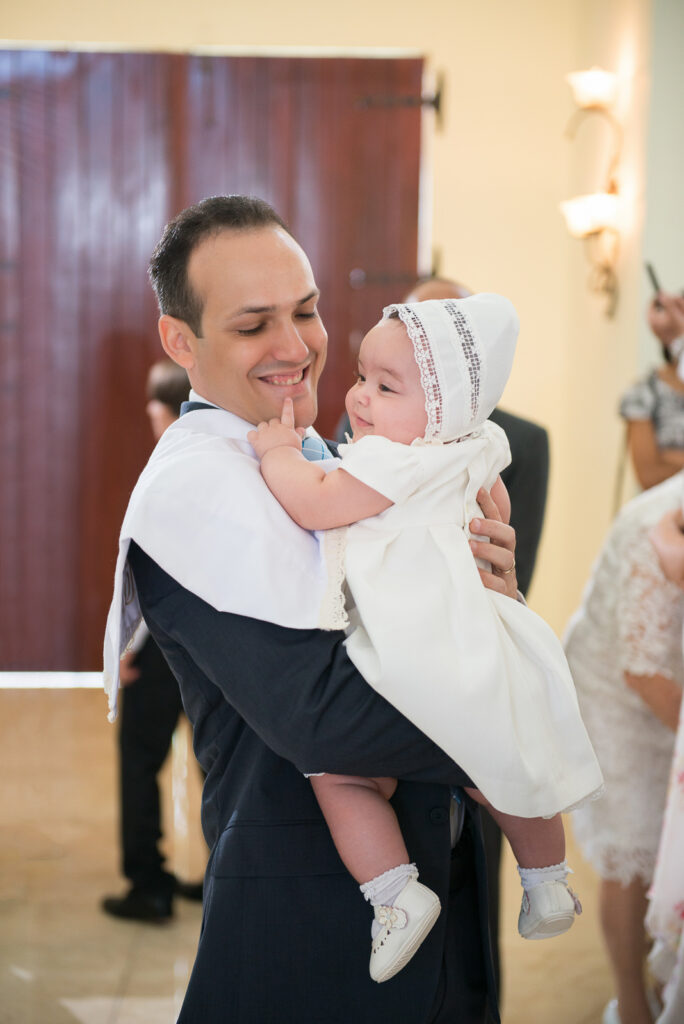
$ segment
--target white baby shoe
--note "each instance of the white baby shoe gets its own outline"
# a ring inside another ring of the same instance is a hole
[[[550,881],[538,884],[528,890],[524,890],[521,909],[518,922],[518,929],[521,936],[526,939],[538,940],[557,936],[568,930],[572,925],[576,916],[582,912],[580,901],[563,881]]]
[[[377,982],[384,982],[399,972],[412,958],[438,918],[441,907],[440,900],[432,890],[418,882],[415,878],[411,877],[396,899],[394,906],[378,906],[374,908],[376,921],[381,929],[373,940],[369,967],[371,978]]]

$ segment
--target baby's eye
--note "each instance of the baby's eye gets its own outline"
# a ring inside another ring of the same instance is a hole
[[[359,383],[365,382],[365,378],[364,375],[357,371],[356,376],[356,382]]]
[[[382,392],[390,393],[394,393],[392,389],[388,386],[384,384],[380,384],[378,389]]]

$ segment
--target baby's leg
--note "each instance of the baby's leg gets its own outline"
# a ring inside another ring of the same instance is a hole
[[[472,798],[487,808],[508,839],[518,862],[518,868],[524,892],[518,926],[520,934],[526,939],[540,939],[562,934],[572,925],[575,915],[581,912],[581,904],[567,884],[569,870],[565,861],[565,841],[563,823],[559,813],[551,818],[522,818],[501,812],[492,807],[479,791],[468,788],[467,791]]]
[[[372,979],[381,983],[394,976],[413,956],[439,916],[440,902],[436,894],[417,881],[418,873],[415,864],[410,863],[398,821],[389,801],[396,788],[396,779],[326,775],[309,777],[337,849],[346,867],[357,881],[364,896],[376,910],[371,929],[372,945],[369,969]]]
[[[409,858],[396,815],[389,801],[396,788],[396,780],[389,778],[367,778],[327,774],[310,777],[311,784],[343,863],[359,884],[365,883],[396,866],[408,863]]]
[[[525,868],[536,868],[557,865],[565,860],[565,844],[564,829],[561,816],[558,814],[551,818],[523,818],[503,813],[494,808],[478,790],[467,788],[468,794],[487,809],[508,839],[520,867]]]

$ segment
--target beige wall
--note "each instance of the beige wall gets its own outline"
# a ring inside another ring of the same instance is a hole
[[[645,258],[654,263],[663,288],[672,291],[684,290],[684,188],[682,184],[684,164],[684,119],[681,112],[681,101],[684,94],[684,63],[681,52],[684,35],[684,3],[680,0],[653,0],[653,49],[651,98],[647,148],[646,219],[643,247]],[[658,359],[658,345],[644,324],[641,338],[640,361],[645,368]],[[642,276],[642,290],[644,304],[652,293],[647,278]]]
[[[108,44],[150,49],[184,49],[204,45],[224,47],[400,48],[424,54],[430,70],[446,76],[445,123],[429,147],[432,243],[443,251],[442,272],[462,278],[475,290],[499,290],[513,299],[523,321],[519,352],[504,404],[549,426],[553,461],[549,513],[532,603],[560,631],[574,607],[610,518],[613,482],[621,432],[615,411],[618,394],[635,373],[640,313],[637,300],[640,265],[650,0],[515,0],[426,0],[421,4],[382,0],[348,0],[343,8],[298,0],[233,4],[211,0],[148,2],[120,0],[107,6],[82,2],[59,7],[44,0],[25,0],[4,12],[4,31],[8,39]],[[581,244],[566,236],[557,207],[563,197],[599,186],[604,170],[592,150],[604,147],[603,135],[588,125],[575,145],[563,138],[564,127],[573,109],[564,73],[596,62],[621,73],[626,136],[622,176],[633,204],[619,263],[623,297],[615,320],[604,319],[600,301],[586,290],[587,269]]]
[[[625,130],[619,176],[620,188],[625,197],[619,265],[620,299],[615,317],[609,320],[601,314],[602,302],[586,289],[588,266],[581,242],[563,241],[570,254],[566,284],[567,318],[564,335],[565,368],[561,398],[562,414],[554,440],[555,464],[553,493],[543,564],[554,568],[540,579],[545,611],[548,591],[562,578],[564,592],[547,600],[553,611],[552,623],[557,626],[578,599],[592,561],[611,522],[616,471],[624,446],[624,426],[616,414],[620,395],[636,375],[639,331],[643,316],[641,287],[643,274],[641,245],[645,210],[645,141],[649,94],[650,4],[639,0],[584,0],[578,7],[577,67],[598,64],[619,74],[619,97],[615,111]],[[598,116],[581,127],[574,143],[570,143],[571,194],[586,192],[604,185],[612,134]]]

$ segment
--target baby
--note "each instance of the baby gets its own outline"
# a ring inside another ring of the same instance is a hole
[[[281,417],[249,433],[268,487],[293,519],[305,529],[326,531],[331,579],[322,624],[326,628],[348,627],[347,652],[367,681],[453,757],[475,783],[468,794],[488,808],[508,838],[516,856],[524,890],[518,930],[527,939],[542,939],[567,931],[581,907],[568,887],[563,826],[559,813],[598,794],[603,780],[578,711],[574,688],[560,644],[548,626],[526,606],[483,587],[469,547],[467,525],[478,512],[476,493],[485,486],[501,508],[509,500],[498,472],[511,460],[506,435],[486,419],[499,399],[511,368],[518,328],[514,307],[501,296],[482,294],[470,298],[389,306],[361,343],[358,378],[345,399],[354,438],[340,448],[341,466],[329,472],[304,458],[289,399]],[[392,977],[410,960],[441,913],[437,895],[419,882],[390,802],[398,780],[318,774],[310,780],[340,856],[374,908],[370,976],[379,983]],[[342,589],[346,579],[349,598],[347,619]]]

